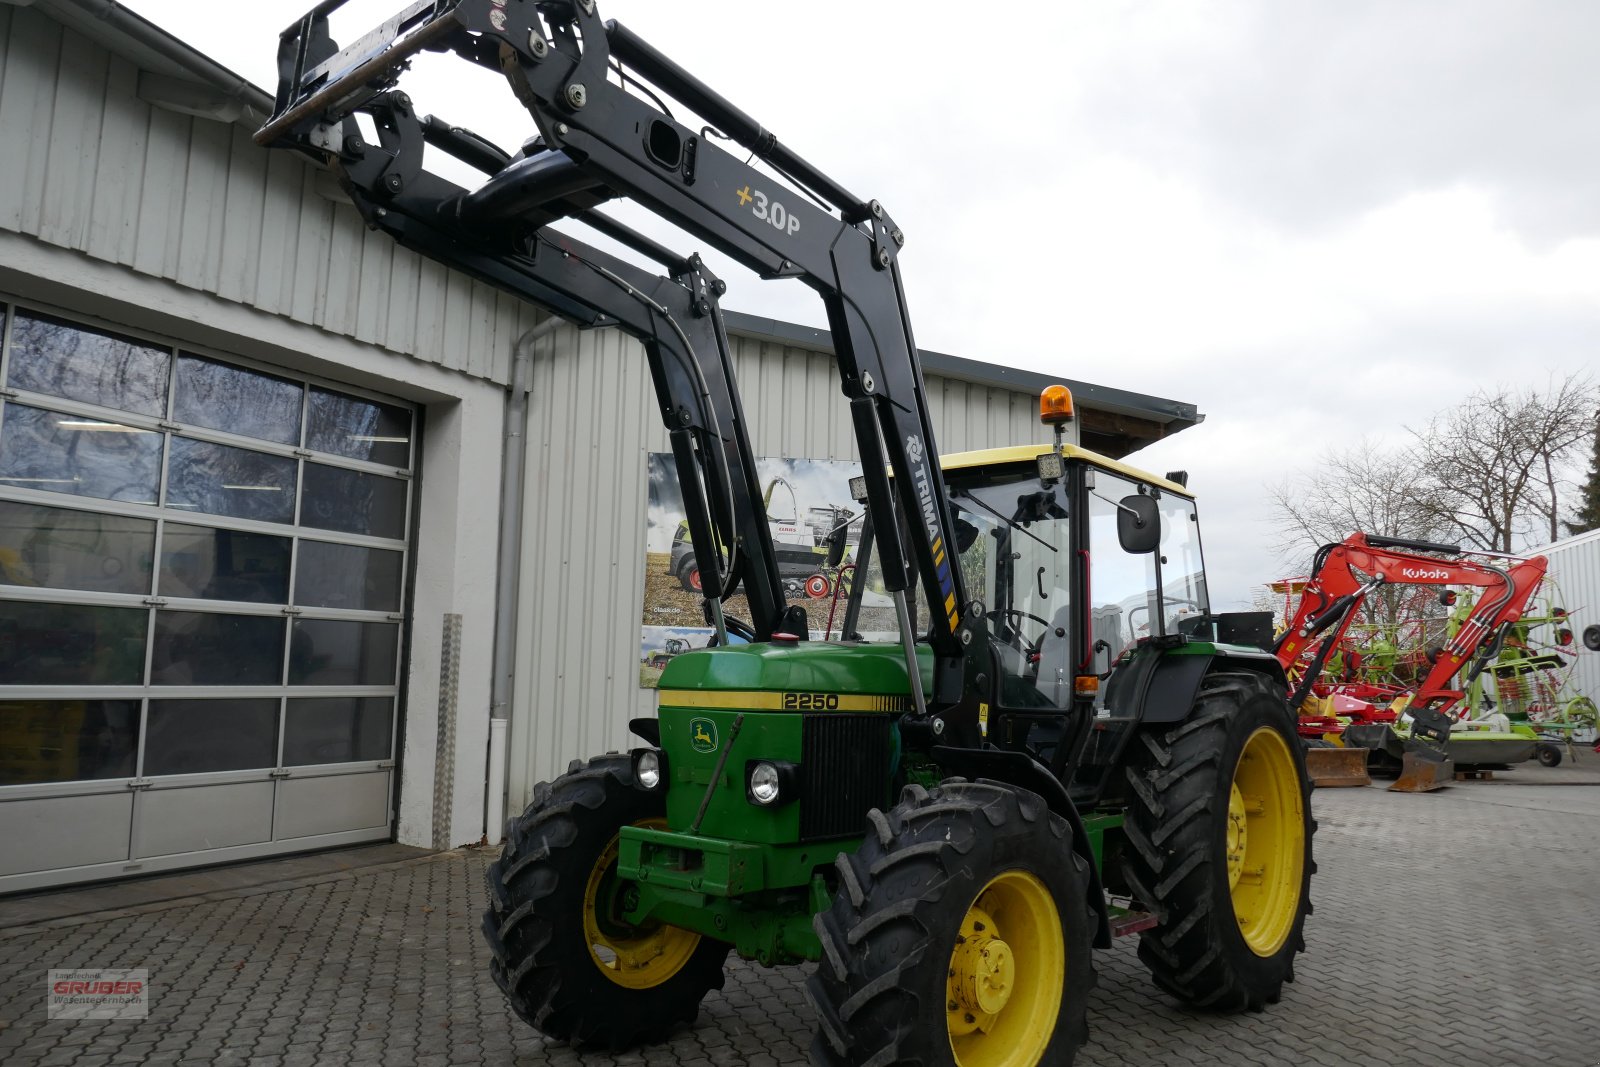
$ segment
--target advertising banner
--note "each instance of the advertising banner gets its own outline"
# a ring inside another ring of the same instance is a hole
[[[862,524],[862,509],[850,497],[849,480],[861,472],[858,462],[762,457],[756,462],[787,601],[805,607],[813,639],[824,638],[831,609],[842,620],[846,592]],[[640,687],[654,688],[663,668],[676,654],[706,646],[713,633],[703,617],[701,586],[708,580],[699,573],[691,545],[671,453],[649,454],[648,520],[645,559],[645,584],[639,649]],[[847,523],[847,551],[839,568],[826,567],[827,539],[832,530]],[[725,602],[724,613],[745,620],[750,616],[742,593]]]

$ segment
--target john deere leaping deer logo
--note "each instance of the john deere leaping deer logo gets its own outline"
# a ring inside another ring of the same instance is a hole
[[[716,725],[712,720],[704,718],[695,718],[690,721],[691,743],[694,750],[703,753],[716,752],[718,745],[718,738]]]

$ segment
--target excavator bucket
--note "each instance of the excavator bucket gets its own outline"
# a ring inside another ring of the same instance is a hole
[[[1408,711],[1412,718],[1410,735],[1404,742],[1401,773],[1398,779],[1389,787],[1390,791],[1425,792],[1437,790],[1455,781],[1454,761],[1446,753],[1451,730],[1451,718],[1440,712],[1426,707],[1411,707]]]
[[[1431,754],[1413,750],[1403,753],[1401,774],[1390,786],[1388,790],[1416,793],[1434,791],[1453,783],[1455,774],[1453,761],[1447,757],[1440,759]]]
[[[1371,779],[1367,769],[1368,751],[1364,749],[1334,746],[1308,748],[1305,752],[1305,763],[1308,776],[1315,787],[1353,787],[1371,785]]]

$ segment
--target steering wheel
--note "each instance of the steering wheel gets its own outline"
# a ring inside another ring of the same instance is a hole
[[[986,613],[987,618],[1015,616],[1019,619],[1025,619],[1039,623],[1044,629],[1036,640],[1028,641],[1025,636],[1017,626],[1011,627],[1017,635],[1026,642],[1026,652],[1033,653],[1038,651],[1045,637],[1051,630],[1052,624],[1046,620],[1034,614],[1017,609],[994,609]]]

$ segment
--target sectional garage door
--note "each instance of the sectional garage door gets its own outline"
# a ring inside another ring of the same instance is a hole
[[[0,304],[0,832],[0,892],[390,837],[415,414],[401,403],[11,304]]]

